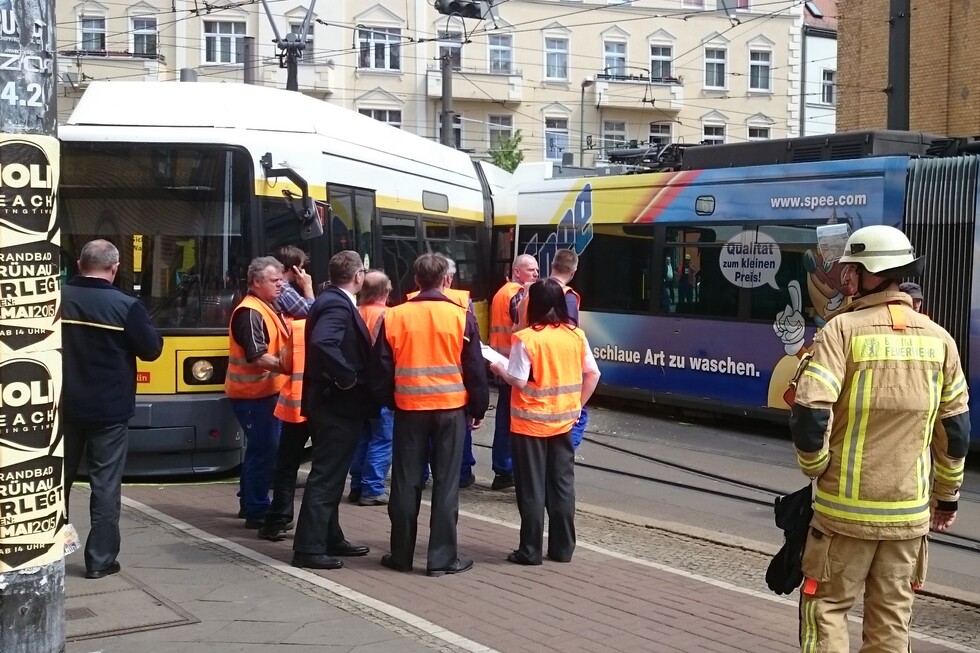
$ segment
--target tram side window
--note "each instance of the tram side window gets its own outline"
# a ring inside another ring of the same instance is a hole
[[[480,281],[479,266],[478,229],[474,226],[462,226],[454,225],[450,256],[455,261],[457,268],[456,287],[469,291],[474,300],[486,299],[485,292]]]
[[[580,256],[578,271],[572,283],[583,297],[583,309],[632,313],[649,313],[651,304],[651,281],[654,247],[654,226],[612,225],[595,225],[592,239]]]
[[[817,248],[815,225],[768,225],[758,227],[758,232],[775,240],[779,253],[779,266],[773,278],[778,289],[766,284],[751,288],[751,319],[771,322],[789,307],[799,311],[808,326],[821,323],[827,315],[843,303],[843,297],[840,293],[840,283],[839,266],[824,264]],[[792,283],[799,289],[798,302],[795,306],[790,289]]]
[[[328,190],[332,216],[331,223],[325,231],[329,231],[331,242],[331,255],[344,250],[353,249],[363,256],[371,251],[371,225],[375,208],[374,192],[345,186],[329,185]]]
[[[663,275],[663,287],[661,301],[661,312],[708,317],[735,318],[738,314],[738,288],[728,281],[722,271],[721,260],[722,245],[730,238],[741,231],[741,225],[721,225],[708,227],[687,227],[667,229],[667,242],[658,266]]]
[[[510,279],[513,267],[515,227],[506,227],[495,229],[493,233],[493,257],[491,261],[491,267],[489,283],[489,291],[491,295]]]
[[[404,301],[407,293],[415,289],[413,264],[419,255],[418,241],[415,218],[401,217],[382,214],[382,247],[383,267],[391,280],[393,287],[390,297],[390,304],[397,304]]]

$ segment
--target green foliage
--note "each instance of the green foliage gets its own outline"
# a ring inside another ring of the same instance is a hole
[[[509,172],[513,172],[516,168],[523,160],[523,153],[520,147],[522,136],[520,130],[516,130],[512,136],[508,138],[499,138],[493,145],[495,146],[489,152],[493,164]]]

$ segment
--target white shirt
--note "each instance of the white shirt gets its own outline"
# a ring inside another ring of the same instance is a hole
[[[531,362],[525,346],[519,339],[515,339],[512,345],[509,358],[508,374],[513,377],[525,381],[529,380],[531,369]],[[598,373],[598,367],[592,351],[587,339],[583,336],[585,347],[585,358],[582,371]]]
[[[357,304],[356,300],[355,295],[348,291],[348,290],[342,288],[338,288],[347,295],[353,305],[354,305],[355,309],[357,308]]]

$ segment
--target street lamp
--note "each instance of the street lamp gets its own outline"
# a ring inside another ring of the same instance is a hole
[[[595,80],[591,77],[586,77],[581,81],[580,108],[580,152],[579,165],[584,168],[584,103],[585,89],[593,85]]]

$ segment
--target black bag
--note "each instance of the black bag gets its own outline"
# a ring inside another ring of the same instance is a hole
[[[771,560],[766,573],[766,581],[769,588],[778,595],[791,593],[803,583],[802,556],[810,522],[813,516],[811,484],[809,484],[799,490],[790,494],[777,497],[774,502],[775,524],[785,533],[785,541],[782,547]]]

